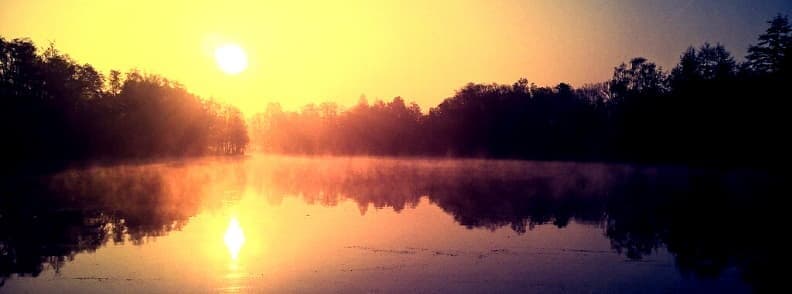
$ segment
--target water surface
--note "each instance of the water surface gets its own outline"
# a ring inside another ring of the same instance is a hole
[[[314,158],[256,156],[233,159],[206,159],[150,164],[108,166],[68,170],[49,177],[7,180],[0,189],[0,292],[411,292],[643,292],[748,292],[769,286],[779,232],[775,200],[777,179],[761,172],[741,170],[728,171],[583,163],[367,158]]]

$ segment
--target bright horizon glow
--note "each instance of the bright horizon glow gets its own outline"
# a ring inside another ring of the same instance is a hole
[[[396,96],[418,103],[425,112],[469,82],[510,84],[522,77],[541,86],[553,86],[565,81],[576,87],[610,78],[614,67],[636,56],[643,56],[667,69],[674,65],[685,48],[705,42],[720,42],[739,59],[767,26],[765,22],[778,13],[792,14],[792,0],[657,1],[645,0],[623,1],[590,0],[572,1],[542,0],[441,0],[433,1],[415,0],[263,1],[227,0],[221,5],[209,0],[137,1],[72,0],[2,0],[0,12],[0,35],[7,39],[30,37],[41,49],[53,41],[57,48],[80,63],[89,63],[105,74],[114,68],[123,72],[133,69],[160,75],[183,84],[190,92],[236,106],[248,116],[265,110],[269,103],[280,103],[284,110],[297,110],[307,103],[335,102],[343,107],[353,107],[364,93],[370,102],[377,99],[389,100]],[[236,44],[246,52],[248,67],[240,74],[232,75],[218,69],[215,50],[226,44]]]
[[[248,66],[247,54],[245,52],[240,46],[233,44],[227,44],[217,48],[215,51],[215,58],[218,65],[223,72],[232,75],[238,74],[245,70]]]

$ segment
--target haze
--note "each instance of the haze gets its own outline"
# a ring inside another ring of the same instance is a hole
[[[721,42],[737,56],[743,56],[746,48],[765,27],[765,21],[778,13],[792,13],[792,2],[782,0],[762,1],[735,0],[727,1],[633,1],[629,4],[618,1],[525,1],[509,0],[487,1],[448,0],[438,1],[304,1],[285,3],[281,1],[70,1],[3,1],[0,10],[0,34],[7,38],[28,37],[41,46],[53,40],[58,48],[82,63],[89,62],[105,73],[111,69],[127,70],[133,68],[166,76],[180,82],[196,94],[236,105],[247,115],[262,111],[269,102],[278,102],[286,109],[297,109],[306,103],[328,101],[351,107],[363,93],[369,100],[399,96],[419,103],[424,110],[434,106],[467,82],[489,82],[510,83],[523,76],[540,85],[551,85],[564,81],[577,86],[608,79],[614,66],[635,56],[644,56],[667,68],[674,65],[685,48],[706,41]],[[239,44],[249,55],[249,69],[238,75],[227,75],[218,69],[212,56],[216,47],[228,42]]]

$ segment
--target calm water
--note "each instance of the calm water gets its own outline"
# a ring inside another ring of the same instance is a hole
[[[595,292],[748,292],[770,286],[775,256],[782,252],[778,243],[780,208],[771,201],[778,197],[775,177],[751,171],[713,171],[666,167],[640,167],[621,165],[469,160],[408,160],[360,158],[299,158],[254,156],[240,159],[209,159],[142,165],[129,165],[71,170],[46,178],[8,180],[0,190],[0,292],[399,292]]]

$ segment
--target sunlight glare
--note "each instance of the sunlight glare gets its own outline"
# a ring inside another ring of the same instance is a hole
[[[245,241],[245,237],[242,229],[237,219],[236,218],[232,218],[227,229],[224,237],[224,241],[228,249],[231,256],[232,260],[237,260],[239,255],[240,250],[243,245]]]

